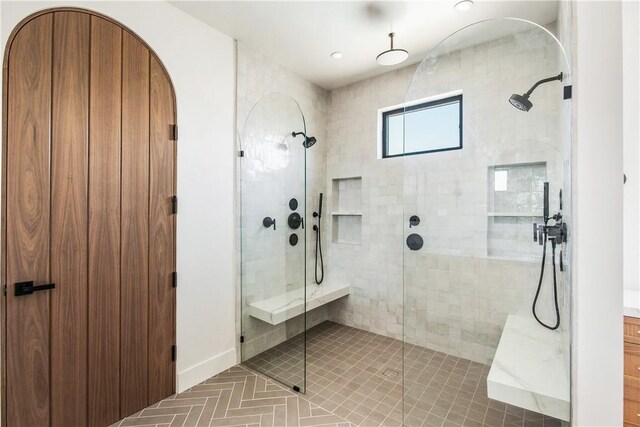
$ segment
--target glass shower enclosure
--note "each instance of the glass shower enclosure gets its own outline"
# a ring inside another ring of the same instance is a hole
[[[382,414],[401,425],[560,425],[570,421],[571,217],[571,70],[566,53],[553,33],[561,34],[568,29],[543,27],[516,18],[481,21],[458,31],[439,43],[416,68],[402,105],[402,94],[390,105],[388,129],[397,140],[375,152],[375,127],[352,126],[337,138],[328,131],[327,149],[345,149],[324,170],[330,220],[327,262],[331,264],[324,287],[342,277],[351,288],[349,297],[326,305],[333,321],[392,339],[396,350],[384,362],[356,375],[358,364],[342,366],[364,383],[385,381],[389,386]],[[305,118],[296,101],[284,94],[270,94],[254,105],[240,133],[241,359],[244,364],[296,390],[313,397],[320,384],[306,381],[307,297],[313,302],[313,284],[307,296],[307,253],[306,218],[307,154],[304,146]],[[375,101],[351,102],[337,94],[333,102],[345,110],[369,112],[368,118],[375,118]],[[357,213],[334,193],[339,190],[357,200]],[[313,353],[309,362],[311,380],[318,377]],[[401,78],[404,88],[413,70],[407,68]],[[345,211],[359,216],[343,218]]]
[[[455,97],[461,104],[460,115],[450,129],[432,130],[429,144],[438,149],[439,137],[448,133],[461,139],[455,149],[404,157],[404,405],[405,425],[438,425],[451,423],[465,425],[557,425],[570,419],[570,291],[571,239],[567,245],[565,226],[571,219],[571,133],[570,68],[563,48],[548,29],[516,18],[478,22],[453,34],[437,45],[416,70],[406,95],[404,122],[404,149],[409,151],[423,128],[411,117],[413,105]],[[411,224],[410,217],[420,218],[419,224]],[[543,78],[549,81],[533,86]],[[564,231],[562,238],[553,233]]]
[[[249,367],[269,376],[298,391],[305,392],[306,321],[306,235],[304,224],[306,213],[306,151],[303,145],[304,137],[293,133],[306,132],[304,116],[298,104],[289,96],[277,93],[266,96],[254,105],[247,118],[240,137],[240,185],[241,305],[241,360]]]

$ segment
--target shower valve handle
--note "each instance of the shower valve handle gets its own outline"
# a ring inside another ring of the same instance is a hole
[[[265,217],[262,222],[264,227],[267,228],[273,226],[273,229],[276,230],[276,219],[272,219],[271,217]]]
[[[534,223],[533,226],[533,241],[539,243],[539,245],[543,245],[544,241],[544,226],[536,223]]]

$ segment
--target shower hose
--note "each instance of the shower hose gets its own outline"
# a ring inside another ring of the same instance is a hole
[[[315,283],[319,285],[322,283],[324,276],[324,271],[322,250],[321,239],[321,233],[320,216],[318,219],[318,224],[313,228],[316,232],[315,262],[314,270],[315,278]],[[318,280],[318,259],[319,257],[321,274]]]
[[[533,315],[538,322],[547,329],[554,330],[558,329],[560,322],[560,317],[558,301],[557,284],[555,260],[555,255],[556,245],[555,241],[552,241],[552,255],[553,277],[554,300],[556,316],[556,323],[552,326],[546,324],[537,316],[536,309],[537,302],[541,291],[543,281],[546,258],[546,249],[547,233],[545,232],[543,236],[543,252],[541,269],[539,281],[532,307]]]

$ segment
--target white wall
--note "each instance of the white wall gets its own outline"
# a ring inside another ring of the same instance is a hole
[[[179,132],[178,153],[178,193],[180,204],[177,229],[177,267],[179,282],[177,293],[177,390],[183,390],[236,363],[234,323],[234,184],[235,47],[233,40],[165,2],[71,2],[52,1],[42,2],[3,2],[1,6],[1,23],[2,47],[6,45],[9,34],[18,22],[33,12],[50,7],[71,6],[93,10],[114,18],[138,34],[153,48],[168,70],[176,90]]]
[[[624,287],[625,291],[640,291],[640,227],[640,123],[638,119],[640,115],[640,105],[639,101],[640,89],[639,83],[640,69],[639,59],[640,45],[640,2],[634,1],[622,2],[622,23],[623,37],[622,41],[623,55],[623,111],[624,171],[628,179],[624,187]],[[636,306],[640,305],[640,301],[635,300]]]
[[[573,338],[573,424],[581,426],[622,426],[623,385],[622,354],[623,349],[622,330],[622,173],[623,169],[622,144],[622,19],[620,2],[578,2],[573,3],[575,7],[574,72],[574,189],[573,193],[574,223],[573,305],[574,309]]]

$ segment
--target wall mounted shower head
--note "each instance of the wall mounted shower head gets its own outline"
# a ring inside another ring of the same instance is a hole
[[[509,102],[516,108],[522,111],[528,112],[532,108],[533,104],[529,99],[530,96],[537,87],[541,84],[557,80],[560,81],[564,80],[562,71],[559,75],[543,79],[537,82],[533,85],[529,91],[522,95],[514,94],[509,98]]]
[[[305,142],[304,140],[303,145],[305,148],[309,148],[314,145],[317,141],[315,137],[312,136],[308,138],[304,132],[292,132],[292,136],[295,137],[299,135],[303,135],[305,138]]]
[[[513,106],[522,111],[528,112],[533,106],[532,102],[528,100],[528,95],[524,94],[524,95],[513,94],[509,99],[509,101]]]

